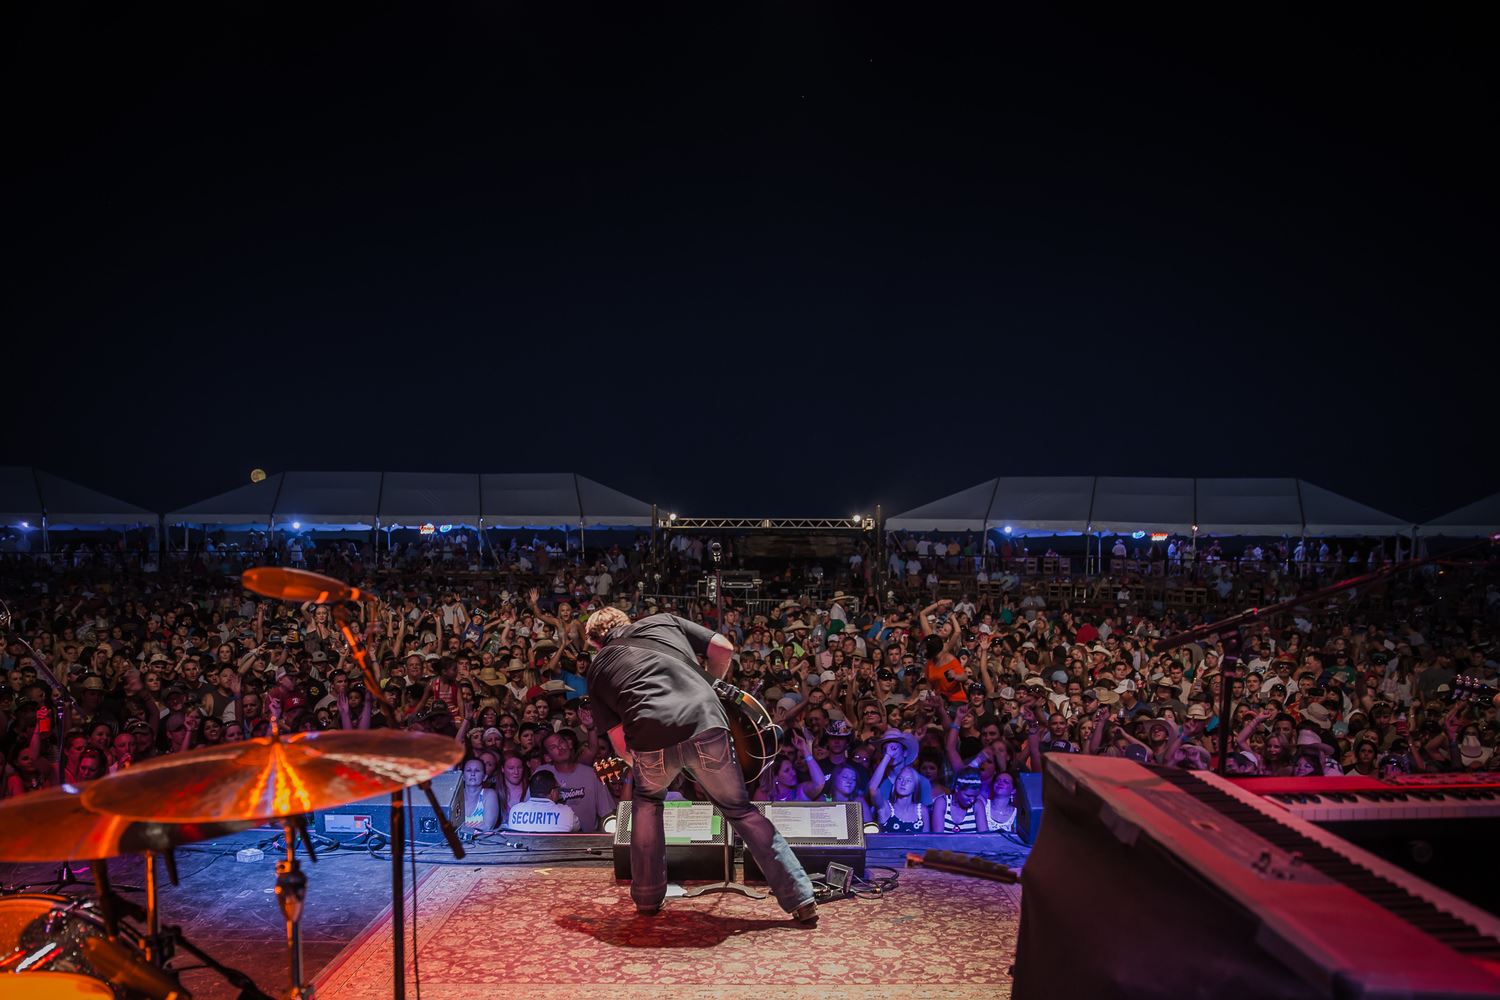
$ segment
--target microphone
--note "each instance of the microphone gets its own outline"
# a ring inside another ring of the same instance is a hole
[[[243,571],[242,584],[247,590],[271,598],[290,601],[323,604],[373,599],[369,594],[336,579],[308,571],[275,567],[258,567]]]

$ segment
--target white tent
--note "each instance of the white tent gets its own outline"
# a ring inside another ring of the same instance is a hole
[[[82,527],[147,525],[155,528],[158,518],[154,513],[41,470],[19,466],[0,467],[0,523],[19,526],[23,523],[32,526],[46,525],[51,529]]]
[[[574,473],[510,474],[303,471],[273,474],[261,483],[243,486],[167,514],[168,524],[312,526],[353,528],[415,526],[427,523],[495,527],[651,526],[651,505]]]
[[[482,511],[480,478],[477,474],[409,473],[388,472],[384,474],[379,497],[378,512],[379,522],[383,527],[420,525],[424,523],[479,525]]]
[[[1419,534],[1425,537],[1442,537],[1469,538],[1490,537],[1500,533],[1500,494],[1495,494],[1425,523],[1418,528]]]
[[[977,531],[1009,528],[1014,535],[1157,532],[1190,534],[1196,524],[1199,535],[1295,536],[1304,534],[1356,536],[1409,534],[1412,524],[1302,480],[1257,478],[1089,477],[998,477],[886,520],[887,529],[917,531]]]
[[[1094,500],[1088,520],[1095,534],[1114,534],[1138,531],[1189,534],[1195,522],[1195,495],[1194,480],[1186,478],[1118,477],[1098,477],[1095,482]]]

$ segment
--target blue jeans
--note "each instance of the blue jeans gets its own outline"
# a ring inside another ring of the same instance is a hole
[[[632,803],[631,863],[632,867],[631,896],[638,907],[658,907],[666,895],[667,865],[662,815],[665,792],[681,769],[689,770],[754,857],[783,910],[790,913],[814,899],[811,882],[803,868],[773,824],[752,805],[727,729],[715,728],[663,750],[634,752],[634,797]]]

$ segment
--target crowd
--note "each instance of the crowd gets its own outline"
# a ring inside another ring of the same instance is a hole
[[[1047,753],[1094,753],[1189,769],[1215,766],[1220,726],[1229,726],[1231,773],[1278,775],[1467,771],[1498,768],[1495,709],[1448,698],[1459,673],[1495,682],[1500,591],[1486,570],[1404,573],[1379,590],[1357,590],[1247,629],[1238,651],[1199,641],[1157,653],[1156,645],[1197,622],[1184,612],[1138,605],[1049,606],[1044,589],[1024,583],[981,598],[890,600],[872,591],[783,600],[753,615],[729,601],[721,622],[712,601],[652,597],[634,583],[643,577],[640,549],[593,551],[582,565],[526,552],[531,585],[517,589],[515,571],[455,575],[469,560],[415,557],[386,568],[376,585],[383,603],[349,608],[391,710],[373,700],[328,608],[259,599],[240,588],[233,573],[123,574],[101,565],[0,569],[0,590],[10,605],[12,634],[0,656],[0,790],[7,797],[62,782],[79,784],[161,755],[283,731],[397,727],[447,735],[466,746],[453,813],[469,830],[595,830],[631,792],[629,767],[617,766],[588,709],[584,620],[610,603],[636,617],[665,611],[703,622],[732,639],[739,653],[731,681],[763,700],[783,728],[781,750],[754,782],[757,800],[859,802],[868,822],[890,832],[988,832],[1012,827],[1017,774],[1038,768]],[[357,549],[332,548],[302,562],[355,581],[372,573]],[[59,726],[56,694],[16,636],[28,640],[72,696]],[[1238,653],[1229,718],[1219,718],[1225,657]],[[670,795],[694,800],[703,794],[685,774]]]

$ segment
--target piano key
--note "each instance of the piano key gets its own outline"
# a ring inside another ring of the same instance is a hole
[[[1279,808],[1268,804],[1260,797],[1239,787],[1234,783],[1207,772],[1186,772],[1247,808],[1276,822],[1285,824],[1293,832],[1313,842],[1351,867],[1368,874],[1372,880],[1382,880],[1393,888],[1424,903],[1433,910],[1462,922],[1489,941],[1495,958],[1500,959],[1500,920],[1470,904],[1316,826],[1297,816],[1278,815],[1270,810]]]

